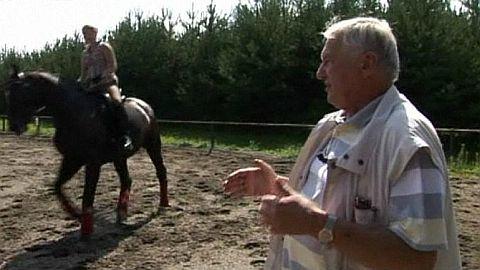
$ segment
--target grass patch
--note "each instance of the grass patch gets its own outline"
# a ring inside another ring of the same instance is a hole
[[[162,139],[164,143],[174,145],[190,145],[196,147],[201,147],[210,148],[213,140],[215,148],[234,150],[238,150],[259,151],[285,157],[295,157],[309,134],[309,129],[304,129],[281,127],[249,127],[239,126],[233,127],[197,125],[180,125],[162,124]]]
[[[460,149],[455,156],[450,156],[448,159],[449,168],[452,174],[459,177],[466,178],[472,177],[476,177],[480,176],[480,152],[474,152],[468,151],[465,144],[461,144]]]

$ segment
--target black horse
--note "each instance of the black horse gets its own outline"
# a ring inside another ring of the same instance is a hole
[[[152,108],[142,100],[134,98],[127,98],[123,103],[128,116],[128,126],[134,149],[127,153],[120,151],[111,138],[114,137],[108,123],[109,116],[108,101],[97,94],[86,93],[75,81],[64,83],[57,77],[45,72],[36,71],[19,74],[15,67],[6,83],[5,93],[10,130],[19,135],[26,131],[26,126],[32,117],[40,108],[45,107],[52,115],[55,128],[54,144],[63,157],[55,183],[55,192],[64,210],[72,216],[81,222],[81,237],[89,236],[93,231],[93,204],[101,167],[105,163],[112,162],[120,178],[121,186],[117,207],[117,221],[120,222],[126,219],[130,190],[132,182],[127,167],[127,158],[135,153],[141,146],[145,148],[155,167],[160,186],[160,206],[168,206],[166,170],[163,161],[159,128]],[[85,180],[81,213],[63,193],[62,186],[74,176],[79,170],[85,164]]]

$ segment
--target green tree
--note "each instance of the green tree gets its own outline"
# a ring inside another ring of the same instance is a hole
[[[390,1],[390,6],[386,15],[393,26],[397,36],[401,60],[402,69],[400,79],[397,84],[407,95],[425,114],[431,118],[436,125],[454,127],[470,125],[476,121],[477,116],[471,113],[476,110],[479,99],[478,91],[474,90],[477,83],[476,76],[472,77],[470,73],[473,68],[472,59],[476,58],[469,46],[468,27],[464,18],[451,10],[449,1],[434,0],[422,1],[406,0],[408,1]],[[445,110],[457,112],[445,118]]]
[[[163,118],[176,118],[181,110],[178,109],[180,105],[175,90],[179,85],[178,76],[179,68],[177,59],[177,55],[180,49],[177,45],[174,28],[176,24],[171,18],[171,12],[163,9],[160,17],[155,16],[144,18],[142,13],[129,14],[123,21],[118,24],[115,30],[109,33],[109,40],[115,50],[118,64],[118,74],[120,81],[120,85],[125,95],[138,97],[143,99],[152,105],[157,115]]]

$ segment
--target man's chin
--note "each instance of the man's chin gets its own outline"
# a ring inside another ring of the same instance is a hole
[[[339,106],[338,102],[336,102],[334,98],[329,94],[327,92],[327,102],[331,105],[337,109],[341,109],[341,106]]]

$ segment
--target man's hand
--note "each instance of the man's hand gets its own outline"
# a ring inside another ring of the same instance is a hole
[[[281,184],[278,180],[280,177],[275,172],[273,168],[267,163],[262,160],[256,159],[255,162],[256,167],[250,167],[237,170],[229,175],[223,183],[225,192],[233,197],[252,196],[260,196],[268,194],[282,196],[282,191]]]
[[[316,237],[318,233],[324,225],[328,216],[325,211],[321,210],[317,204],[301,194],[297,192],[285,182],[280,181],[281,191],[283,197],[268,195],[263,196],[259,212],[260,212],[262,221],[272,234],[279,234],[283,235],[290,234],[308,234]]]

